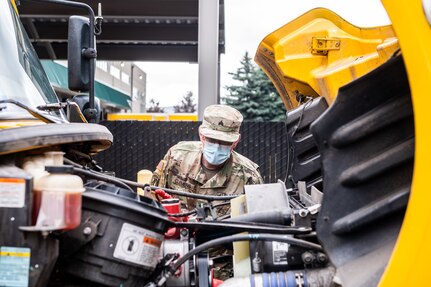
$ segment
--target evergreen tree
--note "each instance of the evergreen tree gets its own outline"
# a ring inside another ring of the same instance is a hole
[[[240,63],[242,64],[235,73],[228,73],[239,83],[236,85],[227,86],[228,95],[222,99],[226,102],[225,103],[239,110],[247,121],[280,121],[284,120],[286,111],[282,101],[273,84],[262,70],[253,63],[247,52],[246,52]]]
[[[190,91],[188,91],[184,97],[183,95],[183,99],[179,105],[174,106],[175,113],[192,113],[196,111],[196,104],[194,104],[194,102],[193,93]]]
[[[159,106],[160,104],[157,100],[157,102],[153,99],[152,99],[149,101],[150,107],[146,109],[148,113],[164,113],[164,109]]]

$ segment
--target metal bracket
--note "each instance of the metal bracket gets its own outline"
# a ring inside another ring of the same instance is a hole
[[[327,55],[329,50],[340,50],[341,40],[338,38],[331,38],[327,37],[325,38],[317,37],[313,37],[312,40],[312,48],[311,53],[317,55]]]

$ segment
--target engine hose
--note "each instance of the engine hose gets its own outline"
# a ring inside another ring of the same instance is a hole
[[[212,209],[217,208],[228,205],[231,203],[229,202],[223,202],[221,203],[215,204],[210,207],[214,208]]]
[[[228,236],[222,237],[209,241],[198,246],[193,249],[187,253],[177,260],[157,283],[157,286],[162,286],[170,276],[172,276],[181,265],[195,255],[207,249],[229,243],[241,241],[270,241],[283,242],[299,246],[310,249],[320,251],[324,251],[320,245],[303,240],[291,237],[287,237],[282,235],[268,234],[240,234],[238,235]]]
[[[231,222],[245,222],[264,223],[271,224],[286,225],[290,225],[291,221],[292,214],[290,209],[285,210],[281,210],[275,209],[275,210],[255,212],[256,213],[249,213],[233,217],[224,221]]]
[[[151,186],[149,187],[153,190],[161,189],[165,191],[166,193],[173,194],[178,196],[182,196],[192,198],[200,199],[210,201],[217,201],[230,200],[235,198],[239,196],[240,195],[234,195],[216,196],[204,195],[187,192],[176,190],[165,188],[155,186]],[[121,180],[127,184],[134,185],[134,186],[138,187],[142,187],[145,185],[136,186],[140,184],[135,185],[131,182],[126,180]]]
[[[192,210],[188,212],[180,213],[168,213],[168,216],[171,217],[184,217],[192,215],[197,213],[197,210],[195,209]]]
[[[124,183],[120,180],[114,177],[106,175],[93,171],[77,167],[74,166],[73,169],[74,173],[78,173],[89,177],[94,178],[112,183],[116,184],[131,191],[135,193],[135,191],[128,185]]]
[[[283,272],[277,272],[254,274],[247,277],[240,277],[230,278],[220,285],[220,287],[234,287],[238,286],[247,287],[319,287],[331,287],[335,286],[333,281],[335,270],[332,266],[327,268],[308,270],[295,270]]]
[[[146,188],[149,184],[141,184],[136,182],[123,179],[112,176],[106,175],[102,173],[88,169],[80,168],[75,165],[74,171],[88,176],[94,178],[107,181],[107,182],[116,183],[121,186],[126,188],[134,192],[130,187],[141,188]],[[214,196],[197,194],[193,193],[176,190],[154,186],[150,186],[151,189],[154,190],[160,189],[170,194],[192,198],[200,199],[210,201],[217,201],[230,200],[239,196],[239,195]]]

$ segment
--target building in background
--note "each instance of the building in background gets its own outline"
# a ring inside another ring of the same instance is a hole
[[[120,91],[125,94],[129,95],[131,99],[131,109],[123,110],[123,112],[140,113],[146,112],[146,73],[132,62],[104,61],[97,61],[96,66],[96,80],[110,87]],[[106,112],[119,112],[114,106],[111,111],[108,105],[105,109]]]
[[[99,99],[101,104],[104,119],[108,113],[141,113],[145,112],[146,87],[146,74],[138,67],[131,62],[113,62],[99,61],[96,68],[95,97]],[[68,89],[68,78],[67,65],[66,61],[59,61],[43,60],[42,64],[52,86],[61,100],[65,100],[67,98],[71,98],[79,93]]]

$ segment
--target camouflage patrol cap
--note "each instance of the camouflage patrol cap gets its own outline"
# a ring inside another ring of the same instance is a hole
[[[225,105],[211,105],[206,108],[204,112],[203,120],[202,124],[199,129],[201,134],[206,137],[227,142],[234,142],[238,140],[240,136],[239,132],[243,117],[239,111],[229,106]]]

